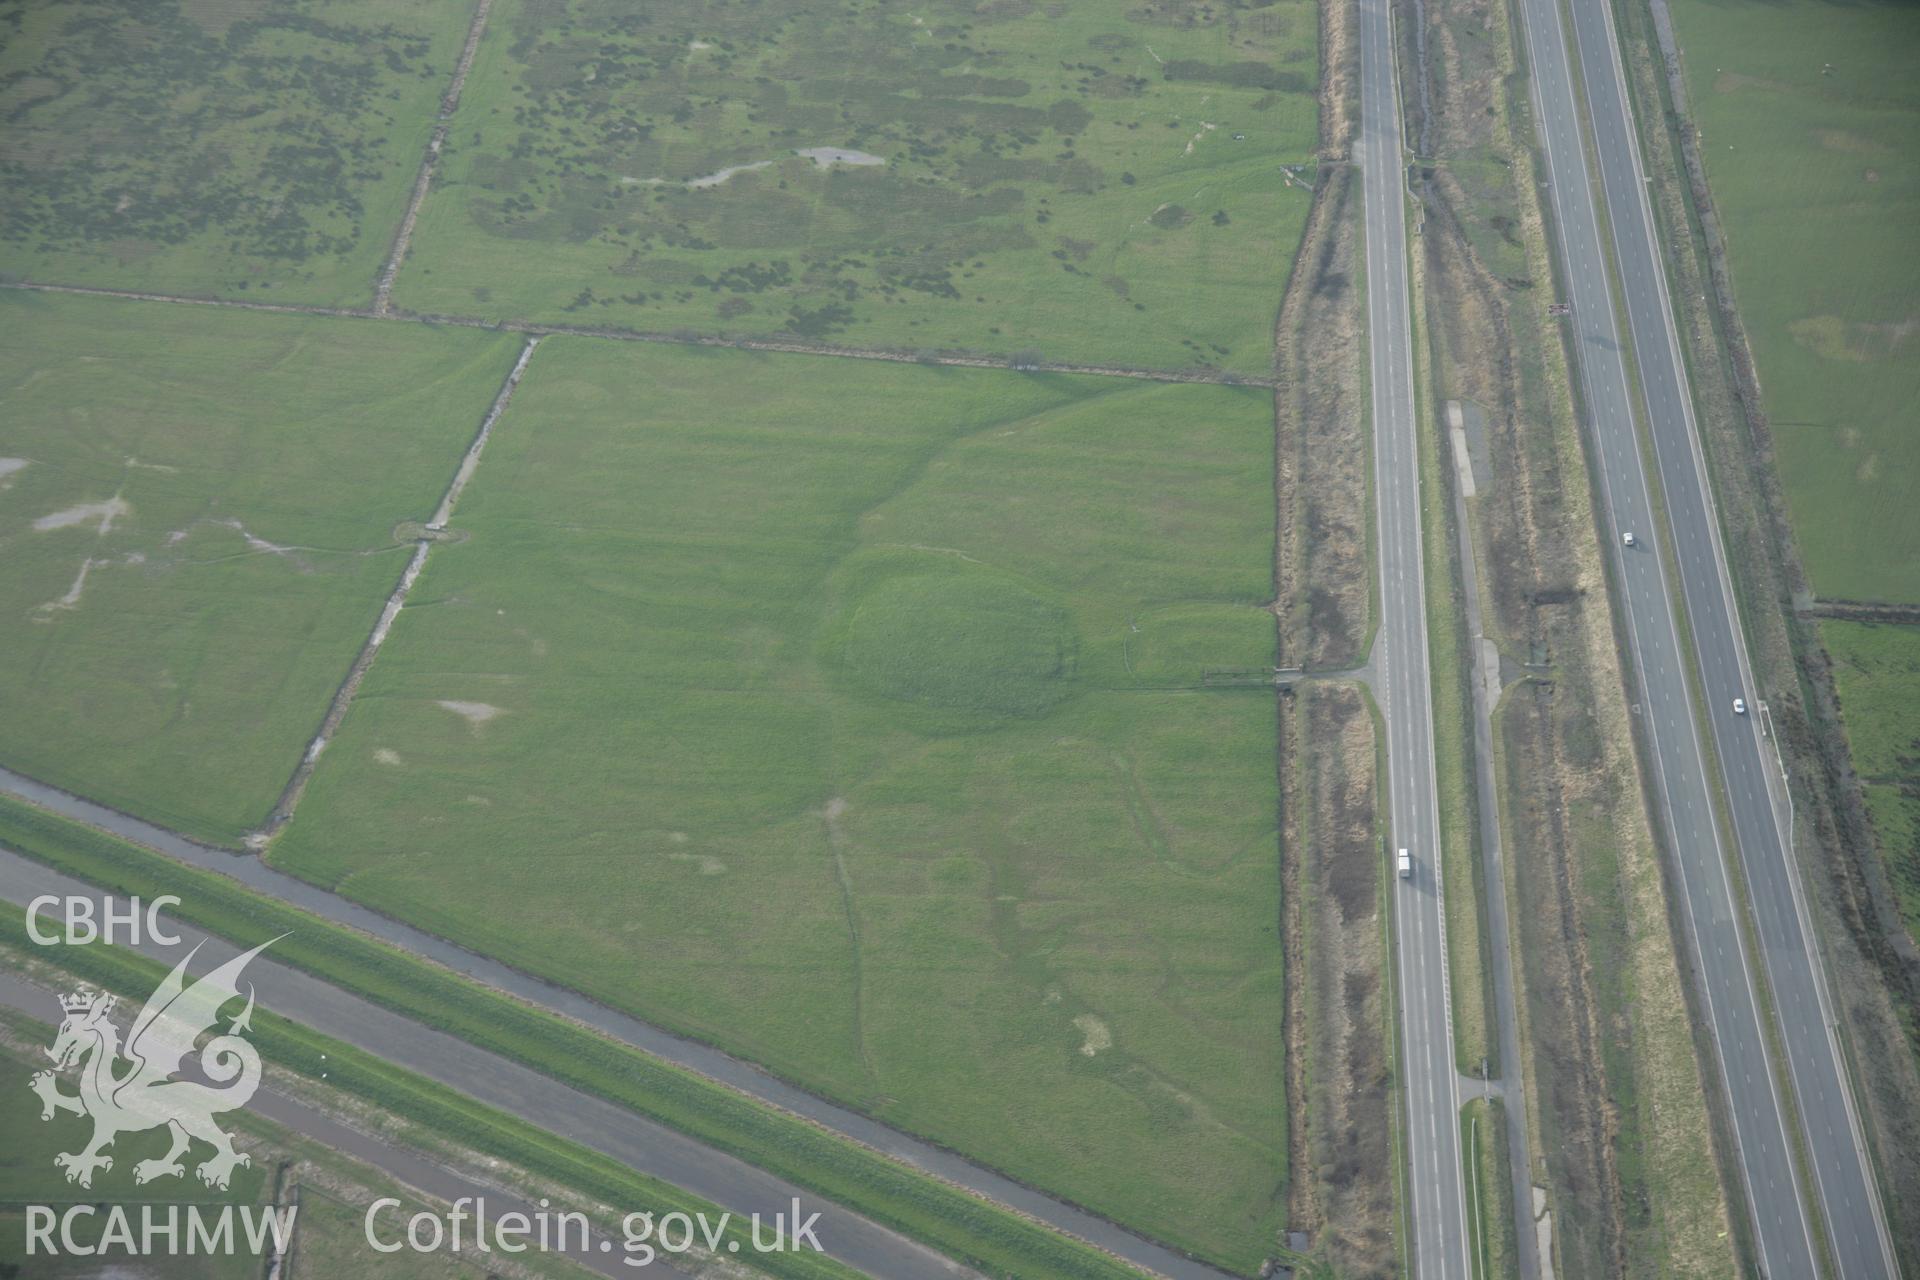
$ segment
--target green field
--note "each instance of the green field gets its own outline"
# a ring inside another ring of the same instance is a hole
[[[267,815],[408,559],[395,524],[428,517],[512,359],[518,340],[493,334],[8,292],[0,295],[0,391],[6,401],[0,487],[0,764],[199,836],[232,841]]]
[[[453,525],[467,539],[438,549],[272,859],[280,865],[617,1005],[724,1045],[798,1080],[1177,1243],[1249,1269],[1268,1253],[1283,1207],[1285,1156],[1273,703],[1262,689],[1199,689],[1204,668],[1271,664],[1271,398],[1260,392],[552,340],[540,350]]]
[[[1309,163],[1316,144],[1317,8],[1307,0],[1262,5],[1033,3],[1029,0],[888,0],[865,6],[794,0],[776,7],[661,0],[637,12],[591,0],[498,0],[394,299],[416,311],[1006,354],[1031,349],[1054,361],[1268,370],[1274,317],[1310,200],[1311,173],[1290,185],[1281,165]]]
[[[1855,767],[1861,778],[1883,856],[1909,932],[1920,937],[1920,717],[1920,628],[1828,621],[1821,624],[1822,635],[1834,664],[1835,679]]]
[[[0,8],[0,272],[40,280],[134,289],[356,305],[370,300],[464,38],[471,6],[421,0],[151,0],[141,4],[37,1]]]
[[[1920,440],[1912,421],[1920,396],[1920,265],[1913,238],[1920,216],[1920,78],[1914,75],[1914,51],[1920,47],[1920,7],[1889,3],[1835,4],[1811,0],[1674,0],[1673,11],[1717,210],[1725,227],[1740,311],[1749,331],[1797,539],[1816,593],[1827,598],[1920,603],[1920,521],[1914,520],[1910,497],[1920,485]]]

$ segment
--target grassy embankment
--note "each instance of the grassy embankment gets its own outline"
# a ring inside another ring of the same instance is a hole
[[[1377,717],[1364,686],[1315,680],[1281,696],[1279,725],[1289,997],[1287,1012],[1294,1176],[1289,1191],[1289,1229],[1307,1234],[1311,1252],[1286,1259],[1302,1277],[1385,1273],[1400,1267],[1398,1123],[1372,1123],[1368,1117],[1397,1116],[1386,860],[1376,810],[1380,757]],[[1276,496],[1285,520],[1276,530],[1275,575],[1281,663],[1323,672],[1364,663],[1374,630],[1373,511],[1370,487],[1360,174],[1348,164],[1329,164],[1319,172],[1314,206],[1276,328]],[[1356,126],[1357,46],[1349,7],[1323,5],[1322,154],[1343,156]]]
[[[1300,1062],[1295,1075],[1305,1093],[1299,1109],[1305,1117],[1296,1228],[1310,1233],[1313,1256],[1339,1275],[1389,1273],[1398,1265],[1397,1198],[1400,1167],[1393,1137],[1398,1127],[1381,1121],[1399,1106],[1394,1053],[1395,1008],[1384,936],[1387,924],[1387,862],[1378,820],[1376,720],[1363,689],[1347,684],[1314,684],[1302,688],[1291,705],[1290,742],[1298,743],[1293,833],[1298,837],[1293,954],[1310,958],[1297,988]]]

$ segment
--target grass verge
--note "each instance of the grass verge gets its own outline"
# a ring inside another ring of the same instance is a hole
[[[1511,1184],[1505,1136],[1505,1114],[1501,1100],[1480,1098],[1465,1103],[1460,1120],[1472,1231],[1471,1255],[1477,1280],[1495,1280],[1512,1275],[1516,1267],[1515,1222],[1511,1204]]]
[[[1377,813],[1378,746],[1373,718],[1361,685],[1316,681],[1298,691],[1293,709],[1300,787],[1295,813],[1300,839],[1298,884],[1300,934],[1295,954],[1306,958],[1298,996],[1305,1044],[1299,1046],[1302,1101],[1308,1116],[1296,1185],[1297,1224],[1313,1235],[1313,1253],[1342,1275],[1382,1274],[1394,1268],[1396,1153],[1389,1133],[1374,1121],[1394,1106],[1392,1041],[1386,1030],[1395,1013],[1380,933],[1390,876]]]
[[[1488,1024],[1488,1010],[1492,1003],[1482,924],[1482,876],[1474,782],[1469,660],[1460,600],[1464,589],[1454,550],[1451,466],[1440,456],[1438,430],[1417,429],[1434,742],[1435,783],[1438,799],[1456,1066],[1471,1076],[1500,1072],[1495,1038]],[[1414,294],[1416,424],[1432,423],[1436,369],[1427,314],[1425,260],[1414,236],[1410,249],[1410,277]]]

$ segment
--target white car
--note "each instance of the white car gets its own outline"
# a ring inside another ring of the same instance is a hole
[[[1630,548],[1637,546],[1635,534],[1631,531],[1625,531],[1622,536],[1623,546]]]
[[[1412,860],[1409,850],[1405,848],[1398,849],[1397,863],[1398,875],[1402,878],[1411,878],[1412,872]]]
[[[1740,715],[1745,715],[1747,710],[1746,704],[1744,698],[1736,697],[1733,701],[1733,709],[1735,714]]]

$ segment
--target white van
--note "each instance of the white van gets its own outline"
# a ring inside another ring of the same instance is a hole
[[[1412,860],[1409,850],[1401,847],[1398,851],[1397,863],[1398,875],[1402,878],[1411,878],[1412,872]]]

